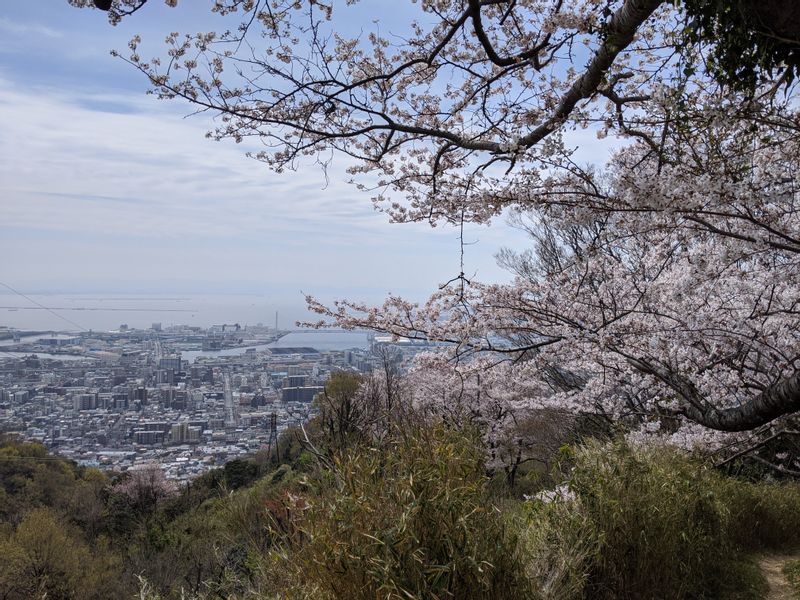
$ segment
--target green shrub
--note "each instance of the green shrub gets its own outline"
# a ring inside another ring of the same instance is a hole
[[[529,570],[547,598],[615,598],[659,599],[724,598],[730,589],[741,588],[750,592],[737,597],[755,597],[763,582],[742,564],[729,539],[729,510],[720,491],[720,477],[705,465],[667,448],[636,449],[619,442],[614,444],[590,443],[574,451],[569,458],[570,467],[562,493],[529,503],[529,527],[526,539],[530,555]]]
[[[731,520],[730,536],[733,543],[743,551],[752,552],[766,550],[789,550],[800,547],[800,484],[785,482],[750,482],[733,479],[724,479],[721,483],[721,493],[730,512]]]
[[[318,598],[345,598],[349,600],[440,599],[524,599],[532,596],[521,565],[517,539],[497,509],[488,502],[483,450],[468,436],[439,427],[411,432],[386,448],[347,453],[337,461],[335,483],[329,487],[322,484],[317,496],[309,499],[302,518],[304,539],[290,558],[305,579],[306,593]]]

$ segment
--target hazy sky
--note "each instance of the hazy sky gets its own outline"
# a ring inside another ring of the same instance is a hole
[[[344,160],[335,162],[327,188],[321,172],[314,166],[278,175],[243,155],[243,148],[231,142],[215,143],[203,137],[211,124],[208,114],[185,118],[192,108],[176,102],[161,102],[144,94],[148,82],[127,65],[109,55],[110,48],[124,50],[132,34],[140,33],[151,54],[159,53],[165,32],[216,29],[219,18],[209,12],[210,1],[181,2],[175,10],[155,1],[117,27],[110,27],[103,12],[70,8],[65,0],[4,1],[0,20],[0,280],[27,293],[249,293],[275,295],[277,300],[302,303],[301,290],[329,298],[334,296],[377,301],[390,291],[419,299],[458,273],[459,249],[457,230],[416,225],[390,225],[386,216],[374,211],[367,195],[345,183]],[[485,281],[508,279],[492,258],[501,246],[524,247],[526,238],[500,221],[487,228],[469,229],[466,271]]]

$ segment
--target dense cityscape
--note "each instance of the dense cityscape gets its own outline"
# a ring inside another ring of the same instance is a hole
[[[159,465],[170,480],[185,481],[235,458],[270,448],[282,431],[309,419],[314,400],[333,370],[369,373],[377,361],[373,348],[390,340],[370,337],[370,349],[323,351],[308,347],[267,347],[289,333],[265,326],[218,325],[208,328],[177,326],[163,328],[156,322],[148,329],[134,329],[122,324],[117,331],[61,334],[0,329],[0,337],[12,342],[0,351],[0,430],[44,443],[50,450],[81,464],[122,471]]]

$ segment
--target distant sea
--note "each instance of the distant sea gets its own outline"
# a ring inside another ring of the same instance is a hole
[[[92,330],[117,330],[122,323],[134,328],[148,328],[154,323],[161,323],[163,327],[174,325],[185,325],[207,327],[217,324],[265,325],[274,326],[277,311],[279,329],[295,329],[295,321],[316,320],[315,316],[306,311],[299,293],[297,301],[291,304],[265,295],[130,295],[85,294],[77,295],[16,295],[4,292],[0,296],[0,324],[20,329],[69,331]]]

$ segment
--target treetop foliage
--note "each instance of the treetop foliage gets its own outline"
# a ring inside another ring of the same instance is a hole
[[[724,1],[684,0],[689,22],[687,27],[688,41],[699,44],[702,40],[713,40],[713,49],[710,55],[710,69],[720,81],[733,88],[755,90],[759,84],[777,80],[789,86],[800,72],[800,9],[796,2],[780,0],[744,0]]]

